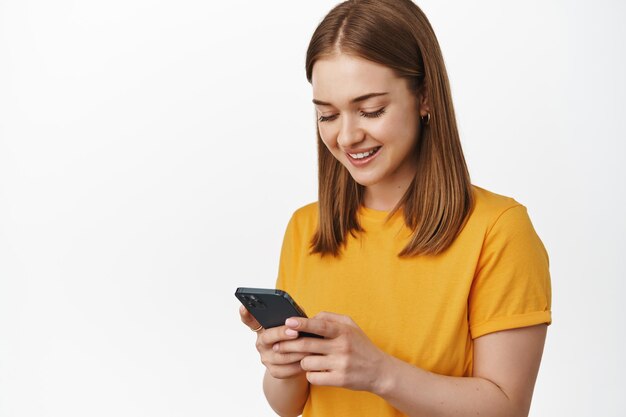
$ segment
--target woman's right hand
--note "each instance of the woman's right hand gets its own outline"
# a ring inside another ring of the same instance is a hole
[[[280,379],[286,379],[298,376],[304,374],[299,362],[308,354],[302,353],[281,353],[273,351],[273,346],[278,342],[289,340],[297,339],[299,333],[283,325],[268,329],[262,329],[257,332],[256,348],[260,354],[262,362],[272,377]],[[252,330],[259,328],[260,324],[248,311],[242,304],[239,309],[242,322]]]

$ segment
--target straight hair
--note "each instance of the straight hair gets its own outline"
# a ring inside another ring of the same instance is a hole
[[[400,77],[406,78],[414,94],[424,94],[430,107],[430,121],[423,123],[415,154],[417,171],[408,189],[387,218],[402,208],[405,225],[412,230],[410,240],[397,256],[436,255],[448,248],[462,229],[473,207],[474,201],[469,173],[461,147],[446,69],[438,41],[428,20],[419,7],[410,0],[349,0],[335,6],[324,18],[312,35],[306,55],[306,77],[311,84],[313,66],[318,59],[341,53],[351,54],[389,67]],[[322,141],[317,124],[319,217],[318,228],[311,241],[311,253],[338,256],[349,235],[355,236],[363,230],[358,221],[357,214],[363,200],[365,188],[353,179],[346,168],[335,158]]]

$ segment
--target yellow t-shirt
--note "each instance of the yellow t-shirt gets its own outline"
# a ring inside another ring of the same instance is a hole
[[[473,339],[492,332],[551,322],[551,290],[548,255],[528,216],[526,208],[513,199],[473,186],[475,206],[466,224],[451,246],[439,255],[401,259],[397,255],[406,244],[410,233],[399,211],[385,224],[387,213],[361,207],[358,219],[365,232],[349,238],[340,257],[311,255],[309,244],[318,224],[318,204],[313,203],[298,209],[289,221],[282,248],[277,287],[290,293],[310,318],[322,311],[348,315],[360,326],[374,344],[387,353],[413,365],[435,373],[452,376],[471,376],[473,371]],[[310,393],[303,413],[303,417],[332,416],[399,416],[403,415],[379,397],[371,393],[340,388],[311,385]]]

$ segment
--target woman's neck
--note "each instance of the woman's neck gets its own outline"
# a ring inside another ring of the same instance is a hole
[[[366,187],[364,196],[363,205],[368,208],[383,211],[391,211],[398,203],[404,195],[410,184],[410,182],[406,184],[396,184],[393,186],[378,184]]]

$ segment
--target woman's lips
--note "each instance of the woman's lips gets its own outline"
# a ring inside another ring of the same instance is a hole
[[[372,148],[368,150],[359,152],[346,152],[348,159],[352,165],[360,167],[366,165],[371,161],[378,155],[380,150],[383,146],[377,146],[379,147]]]

